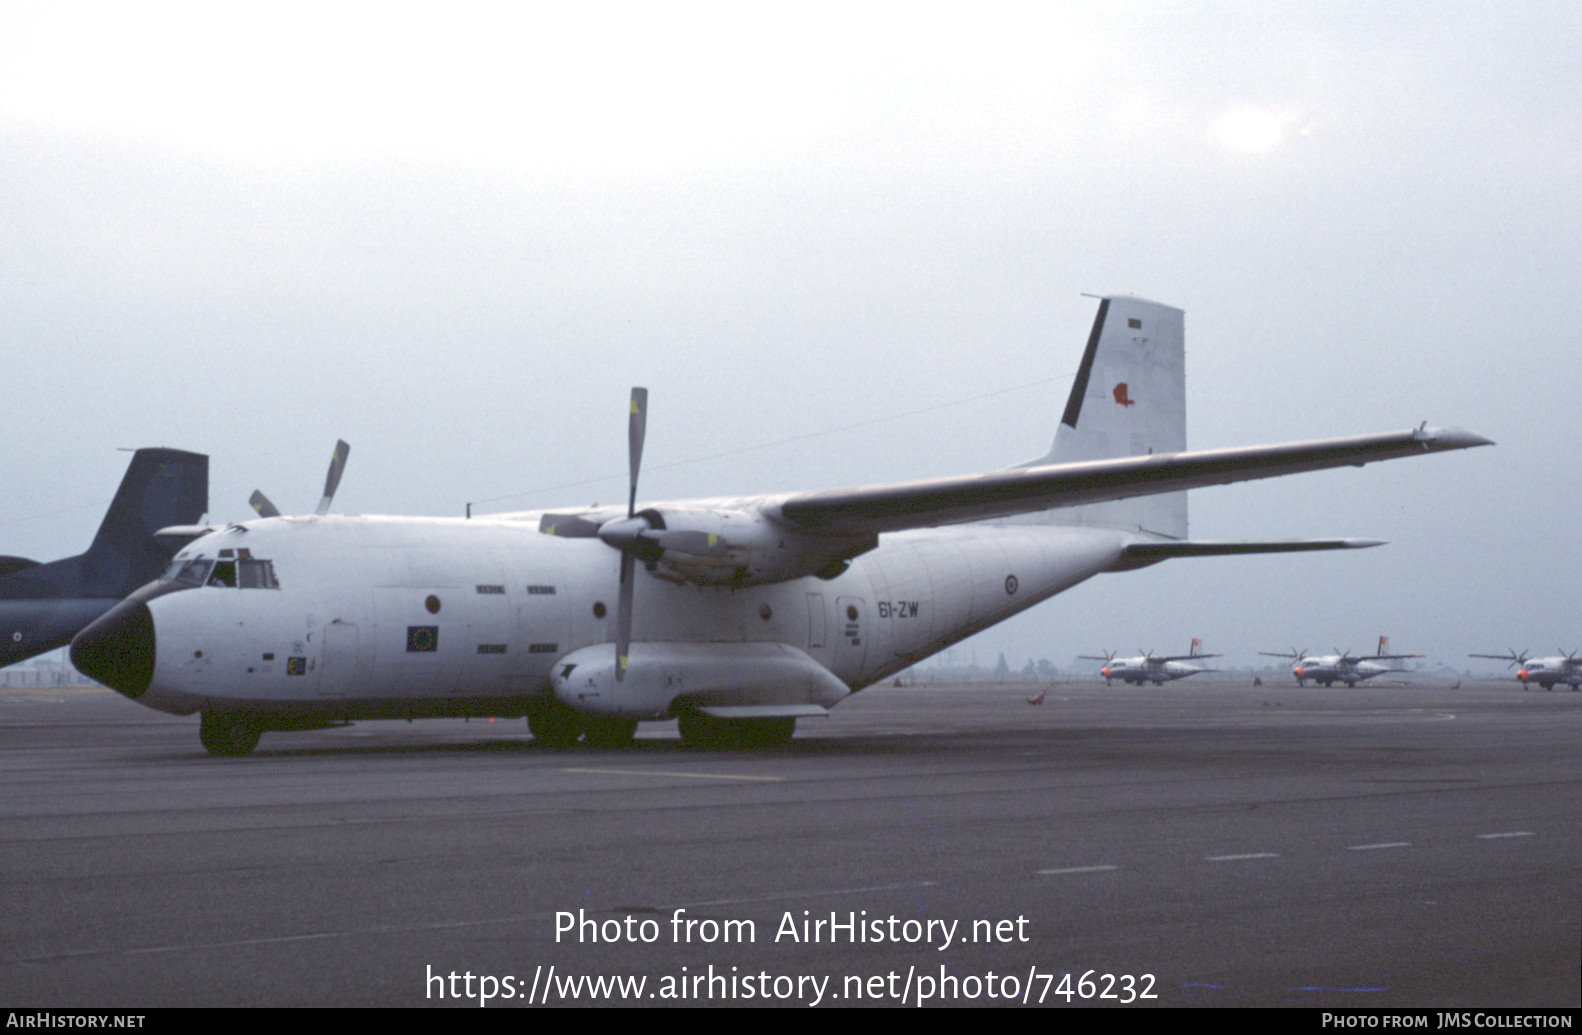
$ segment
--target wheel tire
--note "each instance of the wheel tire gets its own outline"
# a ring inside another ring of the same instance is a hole
[[[745,745],[757,747],[779,747],[790,743],[794,736],[796,721],[794,716],[741,720],[740,740]]]
[[[260,740],[262,729],[256,717],[243,713],[229,713],[207,712],[202,715],[200,725],[200,740],[207,751],[213,756],[243,756],[252,752]]]
[[[583,717],[582,722],[585,741],[588,746],[614,748],[631,745],[638,724],[637,720],[603,717]]]
[[[575,745],[583,736],[583,726],[580,716],[557,702],[538,706],[527,713],[527,723],[535,741],[547,747],[567,747]]]
[[[794,734],[796,720],[794,716],[750,719],[723,719],[694,712],[682,715],[677,723],[683,741],[693,747],[703,749],[725,749],[781,746],[790,742]]]

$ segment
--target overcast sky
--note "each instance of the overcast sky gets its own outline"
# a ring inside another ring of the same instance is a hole
[[[1467,651],[1582,647],[1582,543],[1578,536],[1579,275],[1582,271],[1582,7],[1572,4],[644,5],[0,4],[0,327],[13,406],[0,464],[0,552],[46,560],[85,549],[128,460],[118,447],[169,445],[210,454],[212,518],[243,519],[254,487],[291,512],[312,509],[336,437],[353,444],[337,512],[457,515],[622,499],[627,392],[640,383],[653,393],[641,496],[652,499],[836,487],[1002,468],[1046,451],[1101,294],[1134,292],[1187,310],[1189,446],[1220,447],[1453,423],[1495,438],[1498,447],[1192,493],[1192,534],[1206,538],[1351,535],[1392,541],[1356,554],[1181,561],[1097,579],[971,641],[981,663],[1122,649],[1184,651],[1191,636],[1245,664],[1261,649],[1371,648],[1378,635],[1461,668]]]

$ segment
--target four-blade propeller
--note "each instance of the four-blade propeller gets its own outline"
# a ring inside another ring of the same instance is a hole
[[[629,411],[629,490],[626,517],[602,521],[575,514],[544,514],[540,522],[540,532],[567,538],[596,538],[621,552],[616,637],[616,680],[623,680],[627,668],[631,636],[635,579],[635,562],[656,563],[668,551],[700,556],[719,556],[726,552],[724,544],[716,534],[686,530],[667,530],[660,515],[650,512],[638,513],[635,506],[637,487],[646,432],[648,393],[646,388],[634,387],[631,392]]]
[[[315,513],[320,516],[327,514],[343,474],[350,447],[344,440],[337,440],[327,474],[323,495]],[[281,511],[259,490],[255,490],[249,498],[249,504],[260,517],[269,518],[282,516]]]

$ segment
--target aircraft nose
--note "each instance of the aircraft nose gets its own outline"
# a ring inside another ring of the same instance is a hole
[[[152,615],[146,604],[140,601],[127,600],[117,605],[76,635],[71,644],[70,657],[74,666],[85,675],[134,699],[147,690],[151,682],[155,658],[155,641]]]

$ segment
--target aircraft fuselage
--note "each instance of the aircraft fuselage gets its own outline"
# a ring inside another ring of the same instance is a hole
[[[1557,685],[1569,685],[1574,692],[1582,688],[1582,664],[1562,656],[1548,658],[1530,659],[1523,663],[1517,674],[1519,680],[1525,685],[1533,682],[1546,690],[1551,690]]]
[[[554,694],[576,711],[635,719],[662,718],[699,705],[765,704],[761,692],[742,696],[756,682],[782,687],[783,705],[830,706],[843,697],[1116,564],[1129,536],[1108,530],[1022,524],[984,525],[893,533],[836,579],[805,578],[744,588],[692,585],[638,570],[631,668],[623,682],[612,680],[619,554],[597,539],[562,539],[538,533],[536,514],[503,519],[313,517],[258,520],[206,536],[177,554],[177,563],[231,561],[226,580],[204,574],[204,584],[178,590],[174,579],[143,589],[121,607],[128,615],[145,608],[150,665],[147,672],[99,678],[144,704],[173,713],[227,711],[325,718],[521,713]],[[242,561],[270,564],[274,587],[237,577]]]
[[[0,599],[0,668],[64,646],[69,643],[75,634],[120,602],[121,598],[62,597],[64,598]]]
[[[1323,658],[1307,658],[1295,665],[1292,670],[1300,685],[1308,679],[1328,687],[1338,680],[1353,688],[1358,683],[1385,673],[1403,671],[1376,662],[1362,661],[1344,662],[1337,657]]]
[[[1200,667],[1177,661],[1158,661],[1150,662],[1141,658],[1127,659],[1114,659],[1100,670],[1106,681],[1118,679],[1127,684],[1140,686],[1150,682],[1156,685],[1197,674],[1202,671]]]

